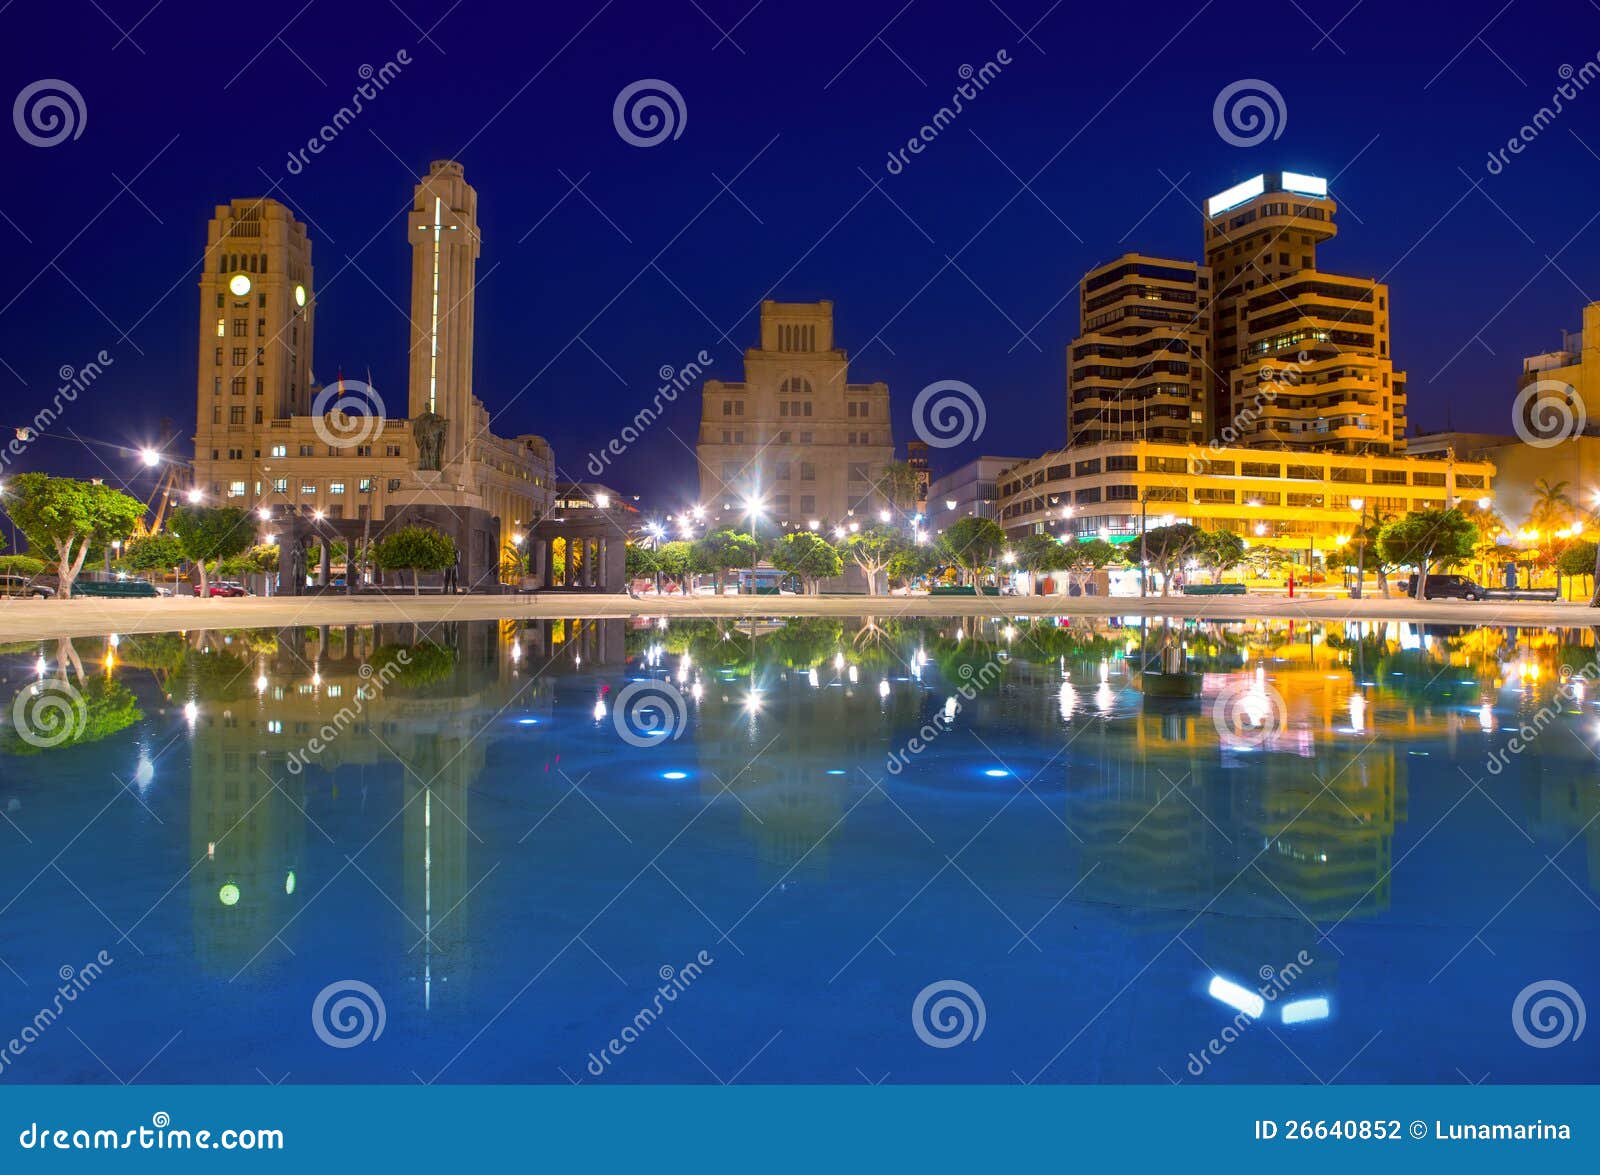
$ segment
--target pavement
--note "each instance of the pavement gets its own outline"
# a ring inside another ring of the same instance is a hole
[[[948,617],[965,615],[1102,617],[1121,616],[1191,617],[1209,620],[1400,621],[1487,626],[1566,627],[1600,625],[1600,612],[1580,603],[1436,600],[1421,602],[1401,596],[1355,600],[1331,595],[1289,598],[1279,595],[1208,597],[1105,597],[741,596],[641,597],[572,593],[525,595],[332,595],[289,597],[34,600],[0,598],[0,644],[55,637],[213,628],[275,628],[296,625],[354,625],[465,620],[658,616],[693,618],[765,616],[898,617]]]

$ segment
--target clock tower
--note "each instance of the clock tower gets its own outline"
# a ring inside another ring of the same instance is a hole
[[[314,309],[310,242],[305,228],[284,204],[270,198],[254,198],[217,206],[209,224],[199,283],[196,445],[197,483],[227,485],[249,477],[269,421],[308,413],[315,389],[311,388]]]

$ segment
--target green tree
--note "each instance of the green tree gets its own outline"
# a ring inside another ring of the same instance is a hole
[[[878,576],[884,572],[895,556],[910,543],[909,538],[888,524],[871,525],[845,539],[845,553],[862,571],[866,579],[868,596],[880,595]]]
[[[130,536],[145,513],[144,503],[109,486],[39,473],[24,473],[12,479],[7,488],[8,512],[16,526],[27,536],[30,548],[55,560],[59,582],[58,598],[67,598],[90,550]]]
[[[7,574],[31,577],[41,574],[44,570],[46,565],[42,560],[26,555],[0,555],[0,574]]]
[[[1559,574],[1570,578],[1593,577],[1596,571],[1597,555],[1600,551],[1600,544],[1579,538],[1569,541],[1559,551],[1555,560],[1555,565]],[[1591,599],[1595,586],[1591,583]]]
[[[715,576],[715,590],[718,595],[723,594],[724,575],[731,570],[753,568],[759,560],[761,553],[761,542],[746,533],[726,528],[709,533],[693,544],[698,564]]]
[[[964,579],[975,584],[981,576],[992,571],[1005,545],[1005,535],[999,525],[991,519],[970,516],[959,519],[944,531],[939,540],[941,548],[949,561],[962,569]]]
[[[1241,537],[1225,528],[1204,533],[1199,542],[1196,554],[1199,562],[1211,572],[1214,581],[1220,582],[1223,573],[1244,562],[1246,548]]]
[[[886,572],[891,580],[909,584],[915,580],[933,573],[940,566],[941,554],[937,547],[931,544],[910,543],[895,553],[886,567]]]
[[[122,567],[127,571],[152,574],[172,571],[176,585],[178,569],[184,560],[182,545],[177,536],[164,530],[151,534],[135,536],[124,544],[120,561]]]
[[[1416,599],[1426,599],[1426,579],[1432,569],[1447,570],[1471,559],[1477,539],[1477,530],[1458,509],[1438,509],[1413,512],[1387,524],[1380,533],[1379,542],[1383,557],[1392,564],[1415,567],[1418,577]]]
[[[654,553],[656,565],[659,574],[677,583],[681,593],[689,594],[691,582],[696,569],[693,544],[685,540],[674,540],[660,545]]]
[[[240,576],[249,574],[268,575],[276,573],[280,565],[280,553],[277,545],[266,543],[259,543],[252,546],[247,550],[224,561],[221,569],[231,576]]]
[[[1054,572],[1067,570],[1071,556],[1062,543],[1055,536],[1047,534],[1033,534],[1025,537],[1016,546],[1017,563],[1030,574],[1030,588],[1036,592],[1040,577]]]
[[[877,484],[879,491],[892,510],[902,514],[910,512],[917,504],[920,490],[920,475],[907,461],[890,461],[884,467]]]
[[[456,557],[455,541],[447,534],[428,526],[408,525],[391,532],[374,545],[373,556],[377,566],[385,570],[412,571],[413,595],[420,595],[420,574],[425,571],[443,571],[454,564]]]
[[[1121,548],[1101,538],[1096,537],[1085,541],[1071,542],[1063,545],[1063,551],[1066,561],[1064,568],[1069,577],[1069,583],[1076,587],[1079,595],[1085,594],[1090,577],[1113,563],[1122,561],[1124,552]]]
[[[635,579],[650,576],[655,578],[656,589],[659,595],[661,574],[655,550],[639,542],[628,542],[625,551],[625,572],[631,593],[631,584]]]
[[[843,560],[837,549],[821,536],[808,530],[790,532],[777,541],[772,552],[772,564],[779,569],[799,577],[802,581],[807,594],[820,594],[820,580],[835,578],[843,572]]]
[[[254,527],[249,513],[240,507],[232,506],[209,507],[184,505],[174,512],[168,529],[179,539],[184,555],[199,569],[201,596],[209,598],[209,575],[219,572],[222,562],[242,553],[251,546],[254,535]]]
[[[1153,528],[1146,531],[1141,542],[1141,548],[1149,570],[1153,570],[1161,576],[1161,596],[1167,596],[1172,578],[1188,559],[1197,555],[1206,540],[1206,534],[1190,523],[1177,523],[1173,525]]]

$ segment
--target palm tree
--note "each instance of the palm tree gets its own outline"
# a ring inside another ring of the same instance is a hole
[[[1564,480],[1553,483],[1542,477],[1533,486],[1534,501],[1528,520],[1529,527],[1545,535],[1564,527],[1569,519],[1576,511],[1576,505],[1567,490],[1569,482]]]

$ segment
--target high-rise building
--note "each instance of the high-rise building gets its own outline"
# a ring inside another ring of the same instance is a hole
[[[767,300],[760,307],[760,346],[745,351],[743,382],[706,381],[703,390],[702,419],[697,449],[702,501],[711,518],[742,526],[754,502],[766,527],[805,527],[811,520],[839,522],[851,514],[884,507],[889,499],[883,481],[885,466],[895,458],[886,383],[849,383],[847,353],[835,346],[832,302],[784,303]]]
[[[499,437],[473,383],[474,284],[480,241],[476,218],[477,197],[458,162],[436,160],[418,184],[407,228],[412,257],[408,419],[399,398],[343,378],[318,389],[311,371],[315,299],[308,232],[283,204],[271,199],[243,199],[218,207],[210,223],[200,286],[195,486],[203,500],[262,511],[264,531],[284,539],[285,584],[295,582],[320,559],[326,577],[326,550],[337,539],[368,542],[399,522],[426,522],[452,534],[462,555],[461,582],[469,587],[498,581],[501,552],[550,512],[554,456],[540,436]],[[288,548],[321,547],[315,557]]]
[[[1207,439],[1207,418],[1211,405],[1210,269],[1194,263],[1129,253],[1090,271],[1080,283],[1080,336],[1069,345],[1067,371],[1068,446],[1114,440],[1144,440],[1201,443]]]
[[[1404,373],[1395,371],[1390,351],[1389,289],[1384,283],[1323,272],[1317,267],[1317,246],[1335,237],[1335,207],[1323,178],[1290,172],[1259,174],[1208,199],[1205,210],[1205,257],[1215,284],[1212,314],[1215,385],[1210,435],[1224,443],[1387,455],[1405,450],[1406,404]]]

